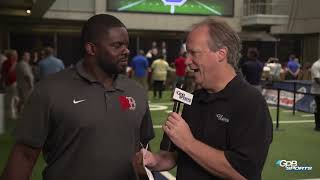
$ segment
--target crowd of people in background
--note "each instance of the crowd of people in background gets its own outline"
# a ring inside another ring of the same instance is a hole
[[[195,88],[192,80],[193,72],[186,67],[185,62],[187,55],[186,48],[182,46],[175,59],[167,59],[167,51],[166,44],[163,40],[159,48],[157,41],[153,41],[150,49],[145,52],[143,49],[139,50],[136,56],[134,56],[129,64],[127,75],[134,79],[139,83],[147,90],[153,90],[154,99],[162,99],[162,91],[165,89],[173,89],[177,84],[184,84],[187,91],[191,91]],[[238,72],[242,74],[248,83],[252,85],[261,91],[262,90],[261,83],[263,81],[301,80],[311,80],[311,63],[306,62],[301,65],[298,58],[294,54],[290,54],[287,61],[281,61],[275,57],[270,57],[268,60],[260,59],[258,48],[252,47],[247,50],[247,54],[241,57],[238,66]]]
[[[274,57],[270,57],[267,61],[262,60],[259,56],[259,52],[257,48],[248,48],[247,54],[240,59],[239,64],[240,73],[244,76],[248,83],[261,90],[261,80],[269,81],[273,81],[296,80],[312,80],[311,75],[311,68],[312,64],[310,62],[306,62],[301,65],[298,58],[294,54],[290,54],[288,60],[280,62],[278,58]]]
[[[129,77],[131,77],[143,86],[147,90],[153,90],[153,99],[162,99],[162,92],[166,89],[171,89],[177,86],[175,84],[184,84],[187,91],[191,91],[194,87],[192,78],[193,76],[192,71],[188,69],[185,63],[186,59],[186,48],[182,45],[176,58],[172,60],[168,60],[166,42],[164,41],[161,42],[161,46],[159,47],[157,42],[153,41],[149,50],[148,49],[146,54],[142,49],[138,51],[137,55],[134,56],[130,62],[127,73]]]
[[[12,49],[4,51],[0,56],[1,81],[0,86],[6,92],[5,105],[9,110],[6,116],[12,118],[16,118],[31,93],[35,83],[46,76],[53,73],[60,71],[65,68],[63,61],[54,56],[54,49],[51,47],[46,47],[38,51],[29,52],[25,51],[21,52],[20,59],[17,51]],[[168,53],[166,42],[162,41],[159,46],[157,42],[153,41],[150,48],[146,51],[140,49],[134,57],[130,61],[127,72],[127,75],[137,81],[146,90],[153,90],[153,99],[162,99],[162,92],[166,89],[173,89],[178,84],[184,84],[186,90],[190,92],[194,90],[193,71],[189,70],[185,63],[187,56],[186,47],[182,45],[175,59],[168,59],[167,53]],[[284,62],[280,62],[278,58],[274,57],[270,57],[267,61],[260,59],[259,52],[257,48],[252,47],[247,49],[247,54],[240,59],[238,66],[238,70],[244,77],[248,83],[260,90],[261,90],[261,80],[271,81],[290,80],[311,80],[311,63],[307,62],[301,65],[298,58],[293,54],[289,55],[288,61]]]
[[[63,61],[59,59],[54,56],[54,49],[51,47],[45,47],[39,51],[23,51],[19,54],[17,50],[13,49],[4,50],[3,54],[0,54],[0,86],[3,92],[5,93],[4,104],[6,110],[4,116],[12,119],[16,119],[23,108],[25,104],[33,89],[35,83],[49,75],[57,72],[64,69]]]

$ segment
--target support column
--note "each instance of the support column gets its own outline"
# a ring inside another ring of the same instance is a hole
[[[137,36],[136,41],[136,49],[137,55],[140,49],[140,36]]]
[[[107,1],[105,0],[96,0],[94,1],[95,5],[94,3],[95,9],[95,14],[97,14],[106,13]]]
[[[55,53],[56,56],[58,54],[57,50],[58,52],[58,33],[55,32],[53,35],[53,46]]]

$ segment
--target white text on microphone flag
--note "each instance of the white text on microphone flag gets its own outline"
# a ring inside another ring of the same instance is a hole
[[[190,105],[192,104],[193,94],[189,93],[178,88],[177,89],[176,87],[173,95],[173,99],[183,103],[186,104]]]

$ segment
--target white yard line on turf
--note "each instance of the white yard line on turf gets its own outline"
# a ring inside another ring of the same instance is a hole
[[[293,124],[308,123],[314,123],[314,120],[300,120],[286,121],[281,121],[280,119],[279,123],[282,124]],[[162,125],[153,125],[153,128],[158,129],[162,128]],[[277,121],[273,121],[274,125],[276,122]]]
[[[306,115],[301,115],[301,117],[314,117],[314,114],[304,114]]]
[[[173,105],[173,102],[167,102],[157,103],[153,103],[149,102],[149,105]]]
[[[153,125],[153,128],[157,129],[162,128],[162,125]]]
[[[139,4],[145,1],[146,0],[142,0],[135,2],[119,8],[118,7],[118,11],[120,11],[130,8]]]
[[[311,123],[315,121],[313,120],[300,120],[286,121],[281,121],[280,119],[279,123],[282,124],[292,124],[307,123]],[[276,123],[276,121],[273,121],[273,123]]]
[[[169,180],[176,180],[176,179],[172,174],[167,171],[162,171],[164,172],[159,172]]]
[[[283,110],[280,112],[287,113],[292,113],[294,111],[292,110]]]
[[[213,9],[210,7],[200,2],[195,0],[195,2],[202,6],[208,10],[218,15],[222,15],[221,12],[217,11],[214,9]]]

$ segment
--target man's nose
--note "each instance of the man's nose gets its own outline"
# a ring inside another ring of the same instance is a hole
[[[124,50],[124,53],[128,55],[130,54],[130,51],[127,46]]]

